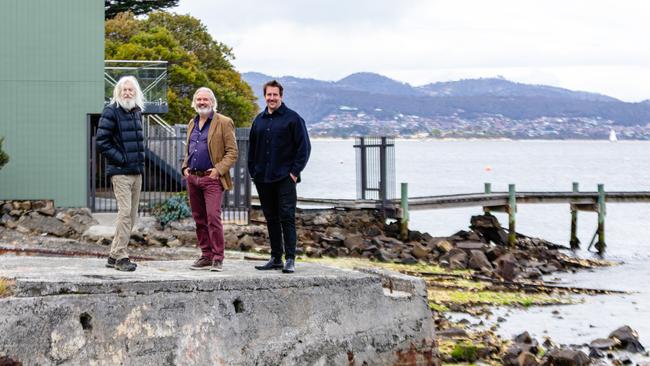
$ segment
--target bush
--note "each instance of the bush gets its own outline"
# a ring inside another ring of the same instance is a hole
[[[9,162],[9,156],[3,151],[2,146],[4,139],[3,137],[0,137],[0,168],[1,170],[3,166]]]
[[[162,203],[156,206],[152,209],[152,213],[158,220],[160,224],[164,227],[170,222],[186,218],[191,216],[191,210],[189,204],[187,192],[180,192],[182,193],[175,194]]]

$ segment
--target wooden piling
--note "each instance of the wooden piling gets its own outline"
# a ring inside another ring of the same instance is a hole
[[[577,236],[577,228],[578,212],[577,207],[573,204],[570,205],[571,219],[571,227],[570,242],[570,246],[572,250],[576,250],[580,248],[580,242]],[[579,193],[579,182],[573,182],[572,189],[572,193]]]
[[[606,212],[605,195],[604,184],[598,184],[598,230],[597,228],[598,236],[598,240],[595,247],[600,255],[604,254],[606,248],[605,237],[605,220]]]
[[[409,233],[408,226],[409,219],[408,196],[408,183],[401,182],[401,208],[400,229],[400,233],[403,241],[408,240],[408,231]]]
[[[515,221],[516,205],[515,188],[515,184],[509,184],[509,196],[508,205],[507,209],[509,217],[509,226],[508,245],[512,247],[515,246],[516,240]]]
[[[492,192],[491,183],[487,182],[485,182],[484,185],[484,193],[487,194],[491,194]],[[484,213],[488,213],[490,212],[490,208],[486,206],[483,207],[483,211]]]

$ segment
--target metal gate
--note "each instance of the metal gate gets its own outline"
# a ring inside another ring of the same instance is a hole
[[[186,190],[186,181],[181,173],[181,166],[185,153],[187,125],[169,125],[156,115],[144,115],[143,120],[143,126],[145,149],[145,165],[142,190],[139,205],[139,213],[148,214],[156,206],[160,204],[173,195]],[[233,181],[233,190],[225,192],[222,203],[222,217],[224,222],[247,224],[249,220],[251,185],[247,167],[247,159],[249,128],[237,128],[236,135],[239,152],[237,163],[230,170]],[[89,190],[88,207],[94,212],[117,212],[117,205],[110,181],[106,174],[106,159],[96,150],[96,134],[99,117],[94,115],[91,119],[90,134]]]
[[[356,142],[354,146],[356,151],[357,195],[357,199],[372,199],[384,202],[388,200],[396,198],[396,180],[395,176],[394,137],[357,137]]]

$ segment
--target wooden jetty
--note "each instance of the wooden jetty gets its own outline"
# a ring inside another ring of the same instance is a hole
[[[457,194],[420,197],[408,197],[408,187],[406,183],[401,184],[401,199],[381,200],[298,198],[298,204],[305,206],[324,206],[345,209],[376,209],[384,211],[387,218],[394,218],[400,220],[403,237],[407,235],[408,231],[409,210],[425,210],[466,207],[482,207],[485,212],[495,211],[509,213],[509,245],[515,245],[516,209],[517,204],[569,204],[571,213],[571,231],[570,246],[575,249],[579,248],[579,241],[576,236],[577,228],[577,211],[589,211],[598,213],[598,227],[591,241],[589,248],[593,245],[596,238],[595,247],[601,255],[605,250],[605,227],[606,203],[621,203],[650,202],[650,191],[629,191],[605,192],[603,183],[598,185],[598,190],[593,192],[580,192],[578,183],[573,183],[572,191],[564,192],[516,192],[514,184],[509,184],[509,192],[492,192],[490,183],[485,183],[484,193]]]

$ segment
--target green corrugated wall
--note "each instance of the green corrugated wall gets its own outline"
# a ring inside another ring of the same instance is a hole
[[[3,148],[10,157],[10,163],[0,170],[0,199],[54,199],[57,206],[86,207],[88,166],[87,117],[88,113],[100,113],[103,105],[104,1],[97,0],[0,0],[0,135],[5,137]]]

